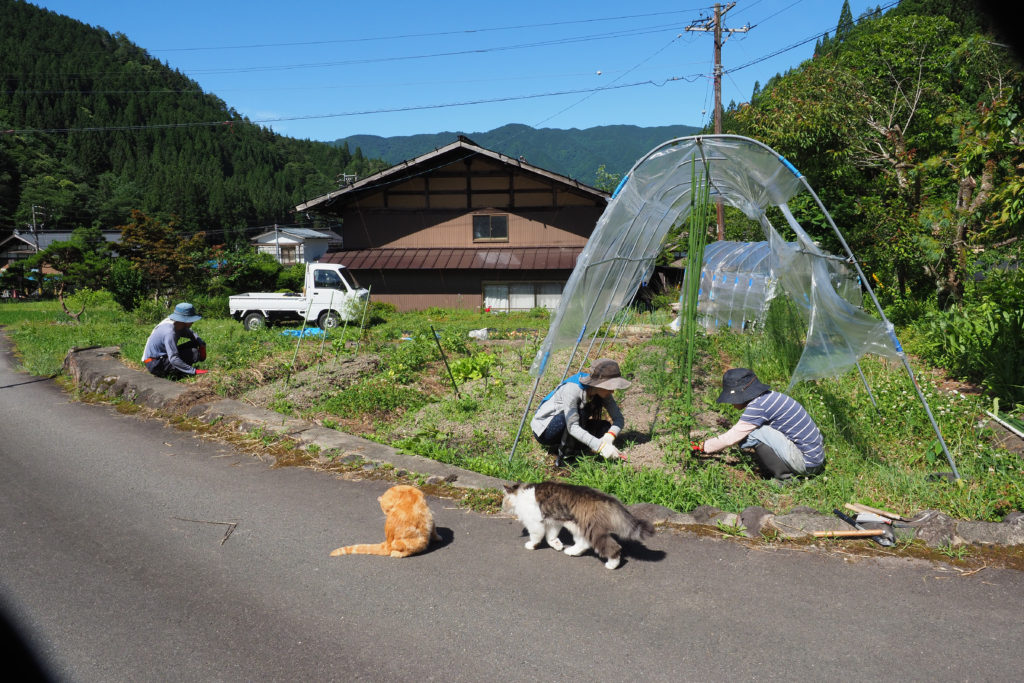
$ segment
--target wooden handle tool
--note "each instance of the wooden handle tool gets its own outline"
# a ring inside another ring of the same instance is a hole
[[[847,529],[849,530],[823,531],[815,531],[811,533],[815,537],[870,537],[884,535],[884,529]]]
[[[857,503],[852,504],[846,503],[844,507],[855,512],[872,513],[895,520],[902,521],[908,521],[903,517],[896,513],[871,507]]]

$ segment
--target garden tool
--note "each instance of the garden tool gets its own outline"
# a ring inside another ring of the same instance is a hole
[[[880,535],[870,537],[881,546],[892,546],[894,543],[894,537],[891,530],[885,524],[880,529],[884,532]],[[835,515],[855,528],[859,530],[867,530],[867,527],[863,526],[855,519],[845,514],[837,509],[832,510]]]
[[[868,513],[892,520],[905,521],[909,521],[897,513],[884,510],[857,503],[848,503],[844,505],[845,508],[858,513]]]
[[[811,533],[815,537],[825,537],[829,538],[840,537],[871,537],[885,535],[884,529],[853,529],[851,530],[831,530],[815,531]]]
[[[879,522],[887,524],[895,528],[913,528],[918,526],[932,515],[925,513],[919,513],[915,518],[907,518],[895,513],[879,509],[856,503],[850,504],[844,504],[845,508],[854,512],[858,513],[857,522]]]

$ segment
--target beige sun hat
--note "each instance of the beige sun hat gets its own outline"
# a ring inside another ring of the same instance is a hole
[[[602,358],[594,361],[591,367],[590,374],[580,379],[581,384],[592,387],[612,390],[629,388],[631,381],[622,378],[618,363],[610,359]]]

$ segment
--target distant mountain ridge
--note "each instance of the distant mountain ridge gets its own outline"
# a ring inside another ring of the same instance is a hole
[[[666,140],[700,133],[702,128],[683,125],[648,127],[621,125],[600,126],[584,129],[536,129],[523,124],[509,124],[486,132],[444,132],[406,136],[383,137],[370,135],[354,135],[329,143],[338,146],[346,144],[352,152],[359,148],[365,158],[379,158],[393,165],[414,158],[454,142],[459,135],[464,135],[482,147],[516,158],[522,156],[531,164],[572,178],[589,185],[596,183],[596,171],[603,163],[608,174],[625,174],[639,158]]]

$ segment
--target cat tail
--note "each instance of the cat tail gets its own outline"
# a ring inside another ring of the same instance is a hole
[[[390,555],[390,551],[387,547],[387,543],[379,543],[377,544],[359,544],[338,548],[331,552],[329,556],[339,556],[351,554],[384,555],[385,556]]]
[[[649,521],[645,519],[640,519],[631,514],[624,506],[619,512],[617,521],[618,525],[617,534],[622,538],[627,538],[631,540],[642,540],[654,534],[655,530],[653,524]]]

